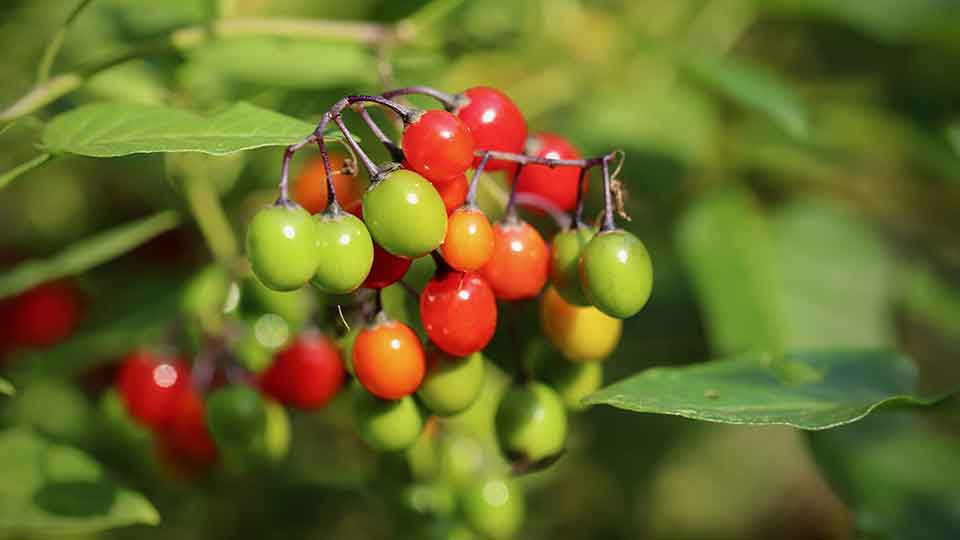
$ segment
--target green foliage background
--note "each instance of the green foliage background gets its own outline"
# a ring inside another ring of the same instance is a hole
[[[22,352],[7,360],[0,386],[0,537],[82,534],[86,538],[452,538],[438,505],[410,490],[402,460],[376,457],[356,439],[341,400],[319,414],[294,415],[292,455],[279,467],[252,475],[224,472],[192,482],[173,479],[154,468],[142,434],[119,435],[94,397],[105,385],[97,369],[137,344],[160,338],[179,310],[174,292],[213,258],[228,261],[249,214],[274,196],[282,146],[298,140],[334,101],[345,94],[381,92],[385,76],[392,86],[427,84],[452,93],[477,84],[499,87],[518,102],[532,129],[562,132],[590,155],[622,147],[628,156],[621,175],[630,193],[627,226],[648,244],[656,269],[651,304],[625,324],[624,340],[605,370],[607,383],[659,366],[590,399],[622,408],[753,426],[728,425],[594,407],[574,418],[568,455],[551,470],[526,479],[530,506],[522,538],[862,538],[960,538],[960,425],[956,398],[943,399],[960,381],[960,6],[949,0],[574,0],[429,2],[277,0],[93,0],[63,29],[75,2],[15,0],[0,5],[0,107],[0,200],[0,297],[54,278],[75,274],[90,303],[79,335],[53,350]],[[240,31],[237,19],[354,21],[357,25]],[[40,62],[51,38],[63,40],[48,79]],[[227,157],[174,163],[189,150]],[[401,39],[371,44],[368,36],[396,29]],[[879,406],[865,421],[808,433],[774,423],[818,430],[858,419]],[[505,365],[504,348],[495,344],[490,356]],[[593,185],[589,208],[598,209],[599,191]]]

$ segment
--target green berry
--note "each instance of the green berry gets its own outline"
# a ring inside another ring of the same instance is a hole
[[[485,360],[482,354],[478,352],[462,358],[452,356],[436,349],[431,351],[428,360],[427,372],[417,394],[423,403],[434,413],[440,416],[452,416],[465,410],[475,401],[483,387],[485,368]]]
[[[610,316],[620,318],[627,318],[637,313],[646,303],[651,293],[653,278],[652,264],[648,253],[642,242],[631,233],[621,230],[601,232],[591,240],[583,251],[580,264],[580,274],[587,295],[596,308]]]
[[[244,312],[250,315],[260,315],[270,313],[280,316],[296,332],[306,323],[315,307],[314,296],[306,289],[284,292],[276,291],[265,286],[256,279],[252,278],[244,281],[242,292],[242,305]]]
[[[551,249],[552,259],[550,279],[559,294],[570,304],[582,306],[590,305],[590,301],[585,294],[581,285],[579,270],[580,257],[584,248],[598,231],[594,227],[587,226],[580,227],[563,231],[554,236]]]
[[[325,213],[315,216],[317,228],[317,249],[321,256],[312,283],[322,291],[337,294],[344,294],[356,290],[363,282],[369,273],[373,263],[374,252],[371,238],[364,223],[352,214],[340,211],[333,215]]]
[[[424,422],[421,413],[411,396],[406,396],[398,400],[383,400],[374,396],[358,385],[353,392],[353,408],[355,425],[361,437],[374,449],[383,452],[395,452],[405,450],[414,444],[422,430]]]
[[[581,363],[560,360],[553,363],[548,367],[547,381],[560,397],[568,409],[575,411],[582,411],[585,407],[582,403],[583,398],[598,390],[602,384],[603,376],[602,364],[597,362]]]
[[[495,420],[496,432],[501,449],[508,458],[515,460],[537,461],[560,453],[564,448],[567,426],[567,416],[563,403],[557,393],[543,383],[534,382],[527,384],[511,386],[503,396],[497,410]]]
[[[515,536],[523,523],[525,508],[523,493],[515,483],[506,479],[490,479],[470,486],[464,489],[459,498],[461,512],[468,525],[483,537],[495,540],[503,540]]]
[[[265,400],[266,424],[262,439],[257,448],[266,460],[272,462],[277,462],[286,456],[289,450],[291,438],[291,428],[289,416],[286,409],[276,402]]]
[[[363,195],[363,215],[373,239],[388,252],[401,257],[416,258],[424,255],[439,247],[446,233],[447,215],[443,201],[433,185],[417,173],[401,169],[389,173],[380,181],[373,184]]]
[[[258,393],[249,387],[236,385],[221,388],[209,395],[206,401],[206,418],[211,434],[219,447],[229,451],[246,452],[252,451],[265,431],[267,423],[267,414],[264,402]]]
[[[279,291],[291,291],[303,287],[310,279],[316,270],[321,254],[316,248],[316,225],[309,213],[301,207],[292,202],[285,205],[275,205],[261,210],[255,215],[248,228],[246,243],[248,256],[254,273],[263,284],[272,289]]]

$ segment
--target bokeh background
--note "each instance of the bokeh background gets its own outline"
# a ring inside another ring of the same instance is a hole
[[[924,389],[941,390],[960,382],[960,69],[960,5],[950,0],[571,0],[434,2],[283,0],[189,1],[94,0],[72,24],[53,72],[84,71],[129,50],[138,58],[92,73],[76,91],[2,129],[0,169],[7,170],[35,156],[45,120],[81,104],[105,100],[170,104],[199,111],[242,100],[312,122],[340,96],[424,83],[452,93],[477,84],[501,88],[519,104],[533,130],[567,135],[587,156],[622,147],[628,156],[620,176],[629,191],[627,226],[648,244],[656,270],[653,298],[639,315],[625,322],[624,340],[605,368],[608,383],[648,367],[702,362],[750,350],[890,346],[915,360]],[[1,369],[18,385],[18,395],[0,406],[4,426],[27,426],[96,455],[114,478],[148,496],[164,519],[159,527],[134,526],[86,538],[468,538],[441,493],[414,482],[405,458],[379,458],[358,441],[342,401],[316,414],[294,414],[292,452],[282,465],[254,473],[217,472],[186,480],[167,473],[142,440],[113,432],[98,401],[113,361],[138,341],[159,340],[177,311],[163,300],[210,262],[209,251],[195,225],[186,223],[118,259],[71,279],[84,299],[79,336],[51,349],[12,351]],[[941,491],[942,482],[960,486],[960,469],[931,456],[960,455],[955,401],[927,414],[873,427],[888,436],[883,446],[849,444],[864,499],[850,499],[817,464],[817,441],[794,429],[725,426],[596,407],[574,417],[567,456],[554,468],[523,480],[528,494],[527,522],[518,538],[843,539],[885,537],[869,525],[894,516],[891,538],[959,538],[957,497]],[[0,268],[58,252],[92,234],[165,208],[185,209],[169,158],[158,154],[110,159],[62,157],[15,179],[0,192]],[[147,50],[181,27],[203,28],[211,16],[346,20],[389,27],[417,12],[411,39],[377,47],[331,36],[217,38],[195,46]],[[11,104],[31,88],[43,49],[76,3],[63,0],[8,0],[0,5],[0,104]],[[206,164],[236,232],[256,208],[273,198],[281,151],[272,147]],[[449,451],[453,476],[497,462],[489,434],[488,408],[461,420]],[[490,178],[483,196],[491,206],[504,193],[502,179]],[[490,355],[501,364],[514,350],[496,346]],[[588,208],[599,209],[594,184]]]

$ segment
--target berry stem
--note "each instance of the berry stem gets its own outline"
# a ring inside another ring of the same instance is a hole
[[[381,175],[381,171],[377,166],[362,149],[358,143],[354,139],[351,133],[343,121],[341,114],[336,114],[332,119],[336,125],[343,134],[346,143],[358,157],[368,171],[372,182],[376,182]]]
[[[614,211],[613,206],[610,174],[609,167],[609,162],[613,155],[611,154],[603,157],[602,164],[603,178],[604,200],[604,221],[600,230],[601,232],[615,230],[616,228],[613,216]]]
[[[401,148],[390,139],[372,117],[366,107],[361,105],[356,105],[355,110],[360,116],[374,135],[383,145],[388,151],[394,161],[401,163],[405,160]]]
[[[484,154],[490,154],[493,159],[508,161],[524,165],[536,164],[551,167],[568,167],[589,168],[600,165],[604,159],[612,158],[617,152],[610,153],[602,156],[598,156],[581,159],[566,159],[546,158],[521,154],[491,150],[478,149],[473,154],[481,158]]]
[[[519,176],[525,164],[520,163],[515,169],[512,181],[509,199],[505,210],[504,221],[512,223],[517,221],[517,212],[516,208]],[[493,154],[492,150],[488,155]]]
[[[433,98],[441,103],[448,111],[452,111],[460,104],[460,100],[456,96],[442,92],[433,88],[424,86],[412,86],[391,90],[381,95],[386,98],[391,98],[400,96],[415,95],[423,95]]]
[[[584,224],[582,218],[585,204],[584,187],[586,176],[588,171],[587,167],[580,170],[577,187],[577,201],[574,213],[572,227],[579,230]]]
[[[471,180],[465,206],[476,206],[477,202],[476,198],[477,196],[477,190],[480,178],[484,169],[490,158],[490,153],[486,151],[475,169],[474,174]]]
[[[288,146],[285,150],[282,162],[281,171],[281,176],[279,184],[279,190],[280,194],[277,202],[283,204],[290,199],[289,198],[288,182],[289,172],[289,165],[295,153],[302,148],[315,141],[316,135],[312,134],[296,144]]]

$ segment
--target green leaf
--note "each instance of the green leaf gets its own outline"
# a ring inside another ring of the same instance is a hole
[[[767,425],[787,425],[806,430],[827,429],[859,420],[881,405],[927,405],[941,400],[944,395],[922,395],[915,392],[916,373],[911,361],[898,354],[886,351],[826,351],[805,353],[791,353],[779,358],[763,355],[751,355],[690,366],[650,369],[607,387],[586,398],[587,405],[605,404],[630,411],[674,415],[697,420],[734,424]]]
[[[808,130],[808,109],[798,93],[782,78],[766,68],[759,65],[728,57],[697,55],[686,58],[684,65],[688,72],[696,80],[740,106],[757,111],[768,116],[790,135],[797,137],[805,137]]]
[[[0,395],[13,396],[15,393],[15,389],[13,385],[8,381],[6,379],[0,378]]]
[[[0,479],[0,531],[22,535],[53,534],[87,534],[118,527],[136,524],[156,525],[160,519],[155,508],[141,494],[118,486],[108,479],[101,465],[82,452],[72,447],[50,443],[28,430],[14,429],[0,433],[0,463],[4,463],[4,473]]]
[[[948,138],[956,154],[960,155],[960,123],[954,123],[948,128],[947,133]]]
[[[869,538],[883,537],[893,540],[954,540],[960,530],[960,492],[957,488],[956,472],[960,470],[960,441],[946,433],[931,429],[915,415],[898,414],[873,416],[860,423],[834,430],[809,434],[814,455],[828,474],[830,482],[855,513],[856,528]]]
[[[10,270],[0,274],[0,299],[29,289],[42,283],[62,277],[82,272],[108,261],[133,249],[153,238],[177,226],[180,219],[175,211],[169,210],[109,230],[77,242],[54,256],[40,260],[29,260],[18,265]]]
[[[327,43],[315,40],[295,40],[271,37],[254,37],[215,40],[189,52],[189,58],[203,70],[219,73],[235,80],[260,84],[270,87],[313,89],[341,86],[361,86],[374,82],[377,71],[375,58],[368,48],[358,44],[342,43]],[[310,132],[301,130],[297,132],[301,138]]]
[[[219,155],[268,146],[285,146],[298,142],[311,133],[315,127],[308,123],[245,103],[239,103],[207,118],[190,111],[166,106],[126,103],[101,103],[83,106],[57,116],[46,125],[43,134],[43,143],[49,151],[56,153],[69,153],[95,157],[112,157],[140,153],[193,151]]]
[[[746,192],[738,189],[728,189],[706,196],[686,214],[678,230],[678,247],[690,274],[700,302],[711,343],[718,353],[727,354],[751,351],[775,351],[780,349],[783,333],[779,319],[779,309],[776,303],[778,287],[770,227]]]

